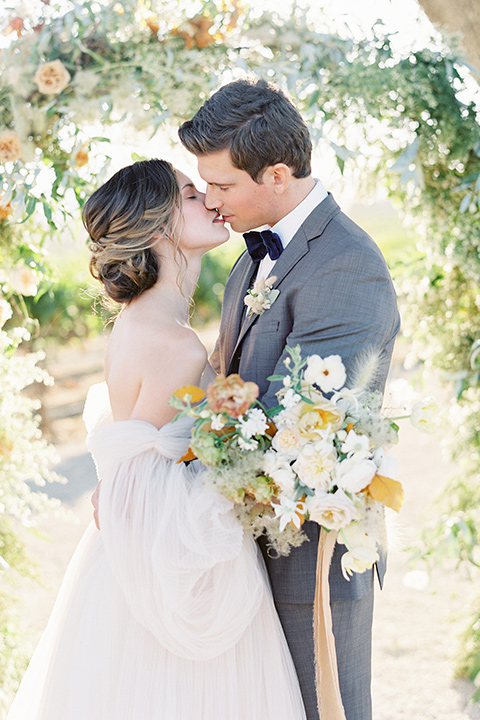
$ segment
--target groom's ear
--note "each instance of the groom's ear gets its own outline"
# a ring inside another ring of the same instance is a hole
[[[283,163],[277,163],[267,167],[263,179],[263,183],[268,182],[276,194],[280,195],[284,193],[290,185],[292,174],[290,167]]]

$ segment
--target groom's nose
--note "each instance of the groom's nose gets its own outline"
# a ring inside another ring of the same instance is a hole
[[[207,185],[205,196],[204,200],[206,208],[210,210],[217,209],[221,206],[221,198],[220,200],[218,189],[214,186]]]

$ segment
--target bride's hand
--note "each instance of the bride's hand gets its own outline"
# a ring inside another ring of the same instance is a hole
[[[99,511],[99,499],[100,481],[96,487],[91,499],[92,504],[94,509],[93,516],[97,529],[100,530],[98,509]]]

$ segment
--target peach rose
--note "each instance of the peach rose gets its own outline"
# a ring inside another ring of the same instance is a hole
[[[61,93],[69,83],[71,78],[69,73],[61,61],[57,59],[53,61],[41,64],[37,69],[33,80],[37,85],[40,93],[54,95]]]
[[[22,148],[19,136],[15,131],[7,130],[0,134],[0,162],[12,162],[21,158],[22,154]]]
[[[238,374],[232,374],[227,377],[219,376],[210,386],[207,393],[208,401],[210,407],[214,413],[224,413],[234,418],[242,416],[250,407],[257,398],[259,393],[259,388],[254,382],[244,382]]]

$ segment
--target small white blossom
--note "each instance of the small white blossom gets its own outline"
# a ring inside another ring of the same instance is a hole
[[[224,426],[225,428],[225,420],[222,414],[217,414],[212,416],[211,421],[211,426],[212,430],[216,431],[220,431]]]
[[[296,406],[301,400],[301,396],[297,393],[291,388],[289,388],[280,400],[280,404],[287,410],[290,410]]]
[[[323,392],[328,393],[342,388],[346,380],[346,374],[344,365],[339,355],[331,355],[324,359],[316,354],[309,356],[306,369],[304,375],[304,379],[307,383],[318,385]]]
[[[258,442],[254,439],[245,440],[242,436],[238,436],[237,439],[238,444],[240,448],[244,450],[251,451],[255,450],[258,446]]]
[[[305,512],[305,505],[301,502],[296,502],[285,496],[280,496],[280,503],[274,505],[275,514],[277,518],[280,518],[280,530],[282,533],[286,526],[290,522],[292,522],[298,530],[301,524],[301,519]]]
[[[370,453],[370,444],[369,439],[366,435],[358,434],[352,429],[348,433],[346,438],[341,447],[341,451],[349,456],[355,455],[358,457],[367,458]]]
[[[268,423],[264,412],[258,408],[254,408],[249,410],[245,416],[239,419],[239,425],[242,435],[245,439],[249,439],[256,435],[263,435],[268,428]]]

